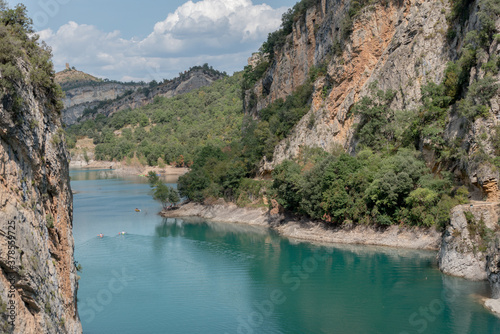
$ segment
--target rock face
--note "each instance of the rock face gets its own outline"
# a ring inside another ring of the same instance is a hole
[[[446,274],[457,276],[472,280],[489,280],[492,291],[492,298],[484,300],[484,306],[500,316],[500,226],[499,222],[500,212],[500,203],[474,203],[470,205],[463,205],[455,207],[452,211],[451,223],[443,234],[441,245],[438,255],[439,268]]]
[[[103,114],[109,116],[118,111],[128,109],[134,109],[152,103],[156,96],[165,97],[171,97],[189,92],[196,89],[209,85],[213,82],[223,77],[223,74],[215,71],[208,71],[201,68],[191,70],[172,80],[166,81],[154,87],[146,84],[139,84],[135,85],[112,82],[93,82],[83,86],[65,90],[66,97],[63,101],[65,106],[63,113],[63,120],[65,124],[73,124],[81,117],[94,117],[98,114]],[[85,109],[94,110],[88,115],[84,115]]]
[[[69,180],[68,157],[64,142],[60,118],[44,93],[30,83],[29,79],[30,64],[22,63],[17,65],[23,74],[23,79],[16,83],[17,96],[23,101],[20,108],[15,110],[3,101],[0,107],[0,295],[0,332],[25,334],[30,333],[82,333],[76,305],[77,282],[78,278],[74,263],[74,244],[72,232],[72,196]],[[8,323],[14,322],[14,328]]]
[[[428,80],[439,81],[446,64],[450,59],[445,49],[446,41],[444,34],[447,28],[445,15],[449,10],[444,2],[415,0],[406,2],[390,1],[386,5],[377,4],[366,7],[354,22],[351,38],[346,44],[341,55],[334,54],[334,46],[341,38],[341,28],[342,22],[350,5],[349,1],[322,0],[320,5],[309,9],[304,20],[296,22],[293,34],[287,38],[291,40],[276,57],[277,59],[265,76],[255,87],[256,96],[262,96],[262,87],[267,82],[269,94],[259,100],[255,110],[249,111],[258,114],[259,110],[278,98],[286,97],[297,87],[307,80],[310,67],[327,63],[328,80],[320,79],[315,84],[315,93],[311,110],[296,127],[291,135],[276,147],[273,161],[264,166],[264,170],[271,168],[285,159],[297,156],[301,146],[315,146],[329,150],[339,144],[347,149],[352,145],[352,124],[356,121],[348,117],[348,112],[354,103],[361,97],[368,94],[370,83],[377,81],[379,88],[385,90],[392,89],[397,91],[398,95],[394,103],[394,108],[411,108],[419,104],[421,86]],[[315,120],[313,127],[307,126],[311,117]],[[326,95],[322,92],[324,87],[328,90]]]
[[[480,204],[476,203],[471,205],[461,205],[454,208],[451,213],[451,222],[444,233],[441,248],[438,255],[438,261],[440,269],[445,273],[455,276],[463,277],[472,280],[484,280],[491,277],[492,283],[496,283],[498,279],[499,268],[495,262],[499,255],[498,251],[495,246],[496,241],[500,235],[500,227],[497,222],[499,217],[500,207],[498,204]]]
[[[447,62],[457,59],[467,33],[480,27],[478,16],[480,1],[473,2],[466,22],[453,28],[458,32],[452,42],[446,37],[448,26],[446,17],[451,11],[451,4],[446,1],[416,0],[377,3],[364,7],[354,19],[352,33],[347,40],[341,35],[343,22],[350,5],[349,0],[322,0],[307,10],[304,19],[297,20],[281,51],[275,53],[274,60],[267,71],[254,87],[246,92],[246,112],[258,118],[260,110],[279,98],[284,98],[308,80],[310,71],[313,66],[327,65],[327,75],[316,80],[310,110],[292,130],[290,135],[275,147],[272,161],[262,161],[261,172],[265,175],[285,159],[296,158],[303,147],[319,147],[329,151],[339,146],[350,152],[355,151],[356,141],[353,137],[353,125],[360,120],[349,115],[351,108],[361,97],[370,95],[370,85],[375,82],[379,89],[396,91],[396,97],[390,107],[395,110],[413,110],[421,106],[421,87],[430,82],[441,83]],[[490,101],[491,107],[488,117],[477,119],[470,127],[464,126],[464,118],[452,115],[445,134],[448,139],[464,139],[462,148],[467,154],[469,162],[463,167],[465,183],[475,190],[474,195],[476,199],[500,200],[498,186],[499,173],[494,167],[484,163],[475,163],[473,158],[480,148],[493,158],[494,151],[490,144],[494,126],[498,125],[500,109],[500,95],[498,91]],[[470,81],[481,79],[485,76],[484,65],[499,53],[498,39],[491,44],[489,52],[478,57],[476,67],[472,68]],[[426,145],[422,143],[422,150],[430,165],[435,164],[433,154],[426,155]],[[344,45],[340,53],[338,47],[340,40]],[[255,64],[255,55],[249,63]],[[500,81],[497,73],[495,80]],[[496,25],[500,27],[498,17]]]
[[[63,112],[63,122],[69,125],[75,123],[83,114],[86,109],[91,109],[98,106],[100,101],[114,100],[128,91],[132,90],[133,91],[143,87],[145,85],[126,85],[118,83],[94,83],[84,86],[70,89],[65,92],[65,97],[63,101],[65,108]]]
[[[499,299],[500,297],[500,248],[498,242],[496,242],[493,249],[490,249],[490,254],[486,258],[486,266],[488,278],[491,284],[493,296],[494,298]]]

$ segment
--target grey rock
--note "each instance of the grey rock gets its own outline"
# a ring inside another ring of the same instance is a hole
[[[50,107],[49,99],[24,79],[17,83],[17,91],[24,103],[21,109],[15,112],[0,104],[0,268],[0,304],[15,303],[16,318],[13,333],[25,334],[52,333],[83,333],[76,306],[77,278],[73,255],[74,245],[72,230],[72,195],[69,182],[68,155],[64,143],[60,117]],[[24,78],[28,78],[29,64],[23,63],[18,66],[22,71]],[[2,316],[0,320],[0,331],[4,330],[6,318]],[[8,297],[12,284],[15,290],[12,297]]]

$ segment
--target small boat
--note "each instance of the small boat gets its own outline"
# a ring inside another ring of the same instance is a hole
[[[124,235],[127,233],[123,231],[121,233],[120,231],[118,235]]]
[[[135,208],[135,212],[141,212],[141,210],[137,208]]]

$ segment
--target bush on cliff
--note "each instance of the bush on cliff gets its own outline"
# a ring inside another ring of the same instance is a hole
[[[46,107],[56,114],[60,113],[63,107],[61,100],[62,92],[59,86],[55,83],[53,65],[51,61],[51,50],[45,43],[39,44],[38,40],[39,36],[34,34],[32,26],[32,20],[28,17],[26,8],[23,4],[19,4],[13,9],[8,8],[5,2],[0,0],[0,97],[5,109],[18,113],[23,103],[18,91],[19,82],[24,81],[31,83],[37,95],[45,97],[48,101]],[[31,64],[24,67],[29,71],[28,78],[24,78],[21,68],[23,63]]]

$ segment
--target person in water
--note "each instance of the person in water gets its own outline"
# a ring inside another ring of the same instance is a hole
[[[103,238],[103,234],[101,233],[102,234],[98,234],[98,237]]]

